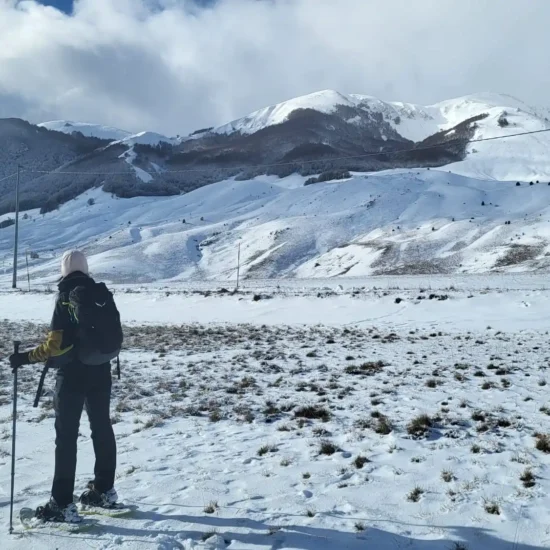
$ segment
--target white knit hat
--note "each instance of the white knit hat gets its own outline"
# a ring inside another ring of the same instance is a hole
[[[61,271],[62,277],[66,277],[70,274],[76,272],[81,272],[87,275],[89,274],[89,270],[87,260],[84,254],[76,249],[72,251],[68,251],[64,253],[62,258],[61,265]]]

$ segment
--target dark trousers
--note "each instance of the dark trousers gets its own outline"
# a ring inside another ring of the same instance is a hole
[[[54,401],[56,417],[55,424],[56,435],[55,468],[52,495],[59,506],[64,507],[73,501],[77,455],[77,443],[81,415],[85,405],[90,422],[92,442],[95,454],[94,485],[101,493],[113,488],[116,468],[116,444],[110,418],[111,379],[110,364],[99,366],[86,366],[73,363],[58,371]]]

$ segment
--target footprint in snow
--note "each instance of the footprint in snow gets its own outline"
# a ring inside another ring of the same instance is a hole
[[[522,305],[525,307],[530,307],[530,303],[523,301],[522,300]]]
[[[174,538],[166,535],[158,535],[155,539],[155,541],[158,545],[156,550],[185,550],[186,546],[184,546],[180,543]]]
[[[221,550],[227,547],[226,541],[219,534],[215,534],[206,540],[205,543],[204,548],[210,550]]]

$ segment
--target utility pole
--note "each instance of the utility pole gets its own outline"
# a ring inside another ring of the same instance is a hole
[[[237,276],[237,280],[236,289],[238,292],[239,287],[240,273],[240,252],[241,244],[239,241],[238,246],[238,257]]]
[[[20,173],[20,164],[17,167],[17,175],[15,195],[15,226],[14,249],[13,274],[12,288],[15,289],[17,288],[17,267],[18,245],[19,214],[19,195]]]
[[[28,287],[29,293],[31,289],[30,278],[29,268],[28,255],[28,250],[26,250],[26,267],[27,271]]]

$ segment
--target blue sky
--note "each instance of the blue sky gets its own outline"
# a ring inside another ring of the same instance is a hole
[[[73,0],[41,0],[41,4],[49,5],[57,8],[69,14],[72,10]]]
[[[66,13],[71,13],[73,8],[74,0],[37,0],[42,4],[55,7],[60,10]],[[212,4],[217,0],[194,0],[196,4],[203,5],[207,5]]]

